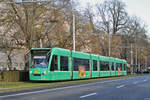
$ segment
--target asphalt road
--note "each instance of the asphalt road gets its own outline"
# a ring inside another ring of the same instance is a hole
[[[119,79],[103,81],[85,84],[81,84],[68,86],[53,88],[38,90],[29,91],[25,91],[10,93],[6,93],[0,94],[0,100],[150,100],[150,75],[143,75],[145,76],[140,76],[124,79]]]

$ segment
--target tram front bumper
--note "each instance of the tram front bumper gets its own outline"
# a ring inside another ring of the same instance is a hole
[[[31,80],[40,81],[49,80],[49,77],[47,76],[49,76],[47,72],[45,71],[43,71],[36,73],[34,71],[30,71],[29,78]]]

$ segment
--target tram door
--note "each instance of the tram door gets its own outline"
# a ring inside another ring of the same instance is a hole
[[[111,70],[110,74],[111,76],[115,76],[115,72],[114,63],[113,61],[111,64]]]

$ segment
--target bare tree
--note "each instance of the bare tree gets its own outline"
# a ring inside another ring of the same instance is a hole
[[[107,0],[103,2],[105,3],[99,4],[97,6],[97,11],[99,16],[98,19],[99,17],[98,22],[99,22],[98,27],[99,28],[105,32],[109,33],[107,34],[112,34],[110,33],[114,34],[119,33],[121,29],[123,29],[125,25],[127,22],[127,13],[125,9],[125,4],[119,0],[115,0],[107,1]]]
[[[139,50],[139,49],[145,47],[143,48],[147,47],[146,45],[146,43],[147,45],[146,40],[148,43],[146,33],[147,32],[146,25],[136,16],[130,16],[132,17],[128,17],[128,23],[126,24],[126,28],[123,29],[122,32],[123,33],[122,38],[122,44],[123,48],[122,51],[123,49],[122,54],[122,58],[126,59],[129,63],[131,59],[130,60],[130,55],[131,55],[129,51],[132,49],[129,47],[131,44],[132,42],[134,53],[133,51],[134,59],[134,64],[137,64],[139,60],[140,55]]]
[[[63,14],[70,3],[70,0],[60,0],[62,1],[56,0],[57,1],[52,0],[52,1],[47,2],[47,4],[29,3],[25,3],[17,4],[13,3],[9,4],[5,4],[0,11],[2,13],[0,20],[1,24],[0,25],[3,27],[5,27],[5,33],[7,33],[11,31],[13,31],[11,36],[15,39],[18,44],[16,45],[20,45],[23,46],[28,49],[32,48],[33,47],[40,47],[40,43],[41,44],[39,40],[42,40],[42,43],[44,47],[50,46],[52,45],[51,43],[52,39],[50,38],[50,34],[55,34],[53,30],[56,30],[56,27],[59,27],[56,24],[58,21],[60,26],[60,24],[65,24],[65,20],[66,16],[63,15]]]
[[[17,48],[13,45],[15,45],[15,41],[13,39],[9,38],[7,38],[9,37],[4,34],[3,35],[0,35],[0,41],[1,39],[0,44],[1,52],[6,54],[7,58],[7,65],[9,69],[9,70],[13,70],[12,62],[12,58],[14,55],[13,51]]]

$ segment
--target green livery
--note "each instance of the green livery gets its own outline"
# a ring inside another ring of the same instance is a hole
[[[47,81],[66,80],[79,79],[92,78],[105,77],[114,76],[127,75],[127,65],[125,60],[116,58],[110,57],[101,56],[93,54],[85,53],[77,51],[71,51],[66,49],[58,48],[32,48],[25,56],[26,67],[28,67],[30,80],[41,81]]]

